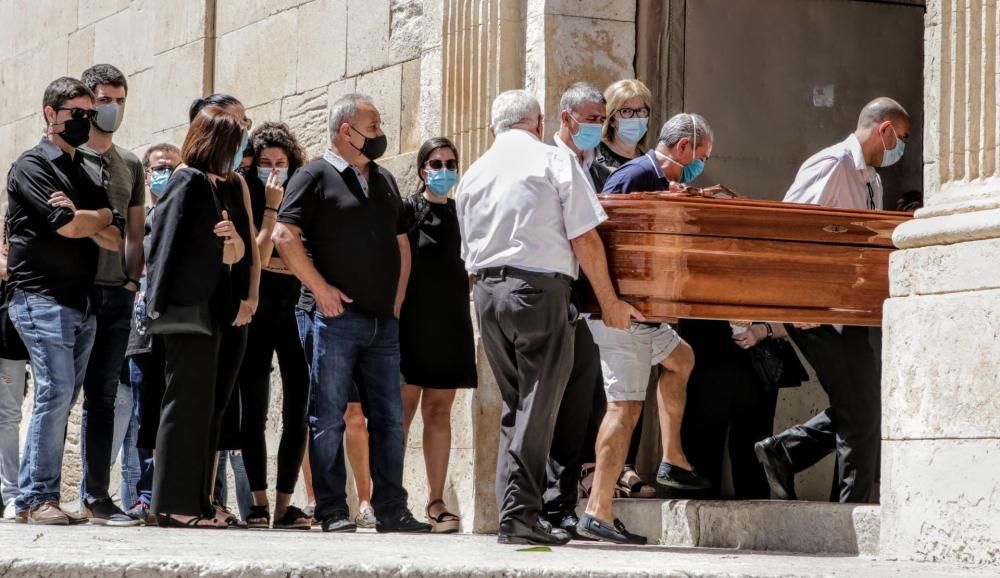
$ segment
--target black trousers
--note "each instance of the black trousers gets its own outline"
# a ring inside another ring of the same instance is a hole
[[[139,428],[136,447],[150,450],[155,449],[160,422],[161,412],[165,387],[165,349],[162,337],[153,336],[149,353],[136,354],[132,358],[142,376],[142,382],[138,389],[139,399]]]
[[[842,502],[866,503],[878,501],[877,486],[879,477],[881,432],[880,347],[880,330],[846,326],[839,333],[830,325],[808,330],[799,330],[786,325],[790,336],[816,371],[818,379],[829,397],[830,407],[803,424],[794,426],[775,436],[785,449],[796,472],[806,469],[833,451],[837,453],[836,482],[839,486],[838,499]]]
[[[236,386],[247,345],[248,325],[237,327],[230,325],[223,328],[217,373],[216,402],[216,413],[213,417],[213,434],[216,450],[241,450],[241,438],[240,433],[242,409],[240,391]],[[210,487],[210,491],[215,489]]]
[[[152,508],[155,513],[206,516],[214,515],[214,509],[208,498],[217,439],[216,425],[217,405],[217,373],[222,336],[220,330],[211,336],[191,335],[162,335],[165,364],[165,385],[157,435]]]
[[[249,329],[247,348],[239,380],[242,403],[241,443],[244,462],[251,491],[267,490],[267,452],[265,431],[270,394],[270,383],[273,355],[277,353],[282,385],[282,430],[277,453],[277,491],[290,494],[294,492],[305,451],[308,426],[309,375],[306,361],[299,337],[294,307],[299,296],[299,282],[295,277],[264,271],[261,278],[260,303]]]
[[[547,515],[556,515],[575,512],[577,504],[577,487],[584,455],[587,449],[585,443],[592,427],[591,422],[598,400],[604,401],[598,408],[602,419],[606,406],[599,350],[585,321],[580,320],[576,322],[572,368],[564,396],[559,407],[552,443],[547,464],[547,474],[548,486],[544,494],[543,512]],[[588,449],[591,456],[594,452],[593,442]]]
[[[767,499],[771,495],[766,477],[755,456],[753,444],[772,435],[778,390],[766,391],[755,376],[749,353],[733,343],[730,324],[724,321],[680,320],[677,333],[693,348],[696,362],[687,385],[687,397],[681,432],[684,451],[695,470],[711,481],[711,487],[703,491],[671,492],[675,495],[693,499],[720,499],[721,495],[725,448],[728,444],[734,494],[736,499]]]
[[[542,507],[542,495],[546,488],[546,467],[558,411],[571,371],[577,313],[571,304],[569,280],[526,273],[509,273],[481,278],[474,285],[474,300],[487,359],[497,380],[502,400],[499,446],[496,477],[496,492],[501,524],[518,522],[530,528],[536,524]]]

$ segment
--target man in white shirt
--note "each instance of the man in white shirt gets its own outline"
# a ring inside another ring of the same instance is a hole
[[[594,228],[607,218],[585,173],[570,153],[542,143],[543,119],[538,101],[523,90],[501,93],[492,105],[491,130],[497,138],[491,148],[467,170],[455,194],[462,239],[462,255],[468,271],[475,277],[474,300],[487,358],[500,388],[503,404],[496,482],[500,518],[499,543],[564,544],[570,534],[539,520],[546,477],[546,464],[557,413],[573,365],[574,329],[579,317],[570,300],[571,285],[581,265],[590,280],[607,324],[626,328],[632,318],[643,318],[632,306],[618,299],[610,281],[603,245]]]
[[[794,474],[807,468],[833,451],[837,452],[837,477],[831,500],[845,502],[878,502],[881,404],[880,379],[881,331],[876,328],[825,325],[821,326],[786,325],[787,332],[816,371],[819,380],[829,397],[830,407],[806,422],[757,443],[755,449],[775,496],[784,499],[795,499]],[[900,103],[882,96],[868,103],[861,112],[855,132],[842,142],[821,151],[804,162],[784,201],[853,209],[882,210],[883,189],[875,167],[889,167],[901,158],[910,129],[910,117]]]

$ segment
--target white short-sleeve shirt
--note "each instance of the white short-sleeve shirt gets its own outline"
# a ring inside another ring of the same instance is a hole
[[[800,168],[792,185],[785,196],[784,201],[789,202],[812,204],[841,208],[874,210],[882,209],[883,197],[882,183],[876,170],[866,164],[860,142],[852,133],[843,141],[820,151],[805,161]]]
[[[465,172],[455,194],[462,239],[461,255],[469,272],[474,273],[485,268],[508,266],[534,271],[560,273],[577,278],[578,264],[569,241],[595,228],[607,218],[597,198],[591,181],[570,152],[543,143],[530,133],[519,129],[511,129],[498,134],[492,147]]]

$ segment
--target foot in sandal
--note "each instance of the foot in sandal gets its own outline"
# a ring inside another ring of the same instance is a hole
[[[426,513],[428,520],[431,524],[433,533],[454,533],[459,531],[460,521],[459,517],[447,511],[446,506],[443,500],[437,499],[429,503],[426,509]]]

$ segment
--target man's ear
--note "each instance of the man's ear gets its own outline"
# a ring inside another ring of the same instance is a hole
[[[571,117],[569,111],[565,110],[560,112],[560,120],[562,124],[569,126]]]
[[[538,120],[536,127],[536,131],[538,136],[540,140],[544,140],[544,115],[540,114]]]
[[[491,136],[491,137],[495,138],[496,136],[495,130],[493,126],[491,124],[489,127],[489,132]]]
[[[53,107],[47,105],[43,107],[43,117],[45,118],[47,126],[49,126],[55,123],[55,119],[58,113]]]

